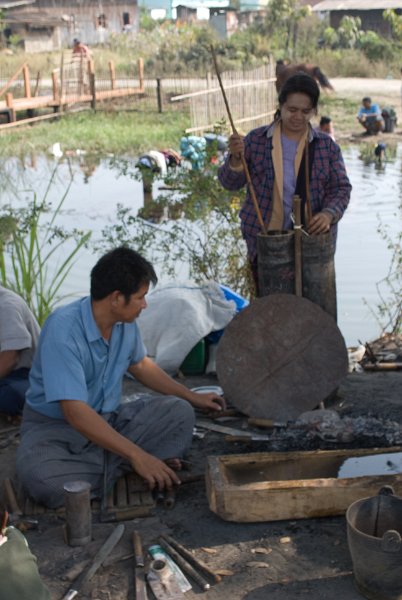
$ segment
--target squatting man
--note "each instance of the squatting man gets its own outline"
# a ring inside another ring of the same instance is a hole
[[[100,497],[109,492],[119,477],[133,470],[153,488],[169,488],[180,482],[177,472],[181,467],[181,460],[191,444],[194,421],[194,406],[212,413],[225,407],[224,399],[213,393],[195,393],[171,378],[147,356],[136,320],[146,305],[146,295],[151,284],[155,284],[157,280],[153,266],[138,253],[127,247],[119,247],[102,256],[91,272],[90,296],[56,309],[46,321],[40,336],[30,375],[30,386],[27,394],[21,429],[21,441],[17,456],[17,474],[24,488],[33,499],[50,507],[63,505],[63,484],[73,480],[84,480],[90,483],[93,497]],[[165,396],[144,395],[132,402],[121,404],[122,380],[127,370],[140,383]],[[104,471],[107,485],[104,487]]]

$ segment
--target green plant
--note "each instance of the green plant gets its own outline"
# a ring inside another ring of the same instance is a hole
[[[75,229],[69,232],[57,225],[56,220],[69,191],[72,181],[72,177],[59,203],[54,207],[46,201],[56,173],[56,168],[51,177],[42,201],[38,201],[36,193],[33,192],[33,199],[27,206],[17,209],[7,206],[3,207],[3,213],[0,217],[3,234],[0,238],[0,273],[2,284],[14,290],[24,298],[41,326],[56,304],[64,296],[60,296],[61,287],[70,271],[81,248],[87,244],[91,234]],[[66,245],[66,241],[74,241],[74,248],[70,251]],[[43,217],[50,213],[50,219],[45,223]]]
[[[212,279],[229,286],[242,295],[249,296],[252,288],[245,245],[240,232],[238,213],[239,207],[244,197],[244,190],[238,192],[236,196],[222,188],[217,178],[217,165],[210,162],[214,159],[215,152],[212,146],[208,151],[207,168],[198,171],[181,168],[165,179],[165,184],[171,189],[164,196],[160,196],[137,215],[133,215],[129,209],[119,206],[115,220],[115,224],[104,229],[102,233],[102,240],[98,242],[102,249],[118,244],[133,245],[153,262],[159,265],[161,272],[171,277],[177,277],[179,266],[188,265],[188,275],[197,283]],[[138,174],[132,172],[133,177],[138,178]]]

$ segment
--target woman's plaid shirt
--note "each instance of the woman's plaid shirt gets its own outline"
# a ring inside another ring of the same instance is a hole
[[[329,136],[311,129],[310,134],[310,141],[316,137],[310,184],[312,214],[323,211],[329,212],[333,218],[331,229],[334,240],[336,240],[337,224],[348,205],[352,187],[346,173],[345,167],[340,148]],[[271,216],[274,179],[274,172],[272,158],[272,142],[273,124],[252,130],[244,139],[245,149],[245,158],[249,167],[250,175],[259,204],[264,222],[268,224]],[[261,230],[255,211],[251,196],[248,189],[244,204],[240,211],[241,227],[243,236],[247,244],[249,257],[251,261],[256,257],[257,235]],[[218,178],[224,188],[235,191],[243,187],[246,183],[246,177],[244,171],[238,172],[229,169],[229,155],[218,171]]]

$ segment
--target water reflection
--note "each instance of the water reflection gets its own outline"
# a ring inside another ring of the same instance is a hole
[[[353,185],[352,200],[340,225],[336,258],[339,324],[348,345],[355,345],[358,339],[369,340],[379,335],[379,327],[362,298],[373,308],[379,301],[376,283],[386,276],[391,258],[391,252],[377,231],[380,222],[388,227],[390,234],[395,238],[400,230],[401,222],[400,206],[402,195],[401,181],[402,146],[386,148],[385,156],[379,161],[374,152],[374,147],[346,147],[344,154],[347,170]],[[56,159],[31,154],[23,160],[12,158],[0,162],[0,206],[7,204],[17,206],[30,200],[34,189],[39,198],[44,194],[53,170],[57,168],[54,184],[49,193],[49,199],[55,203],[59,201],[72,177],[71,189],[62,210],[63,226],[93,231],[93,238],[100,237],[104,226],[115,224],[116,206],[121,205],[154,220],[168,216],[160,206],[154,207],[149,196],[145,206],[142,182],[137,177],[134,159],[115,159],[83,155]],[[97,258],[92,248],[82,253],[65,285],[65,293],[80,295],[88,292],[90,270]],[[185,266],[180,265],[179,277],[186,276]]]

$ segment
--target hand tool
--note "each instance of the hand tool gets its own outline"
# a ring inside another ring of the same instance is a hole
[[[63,600],[71,600],[76,597],[83,585],[90,580],[105,560],[110,554],[113,549],[120,540],[124,532],[125,527],[124,524],[118,524],[113,531],[101,547],[90,564],[90,566],[83,571],[62,599]]]
[[[213,431],[225,434],[232,435],[240,435],[244,437],[251,437],[256,434],[245,430],[237,429],[225,426],[220,425],[213,422],[207,421],[208,420],[197,419],[196,426],[207,429]]]
[[[152,560],[147,578],[147,580],[157,600],[184,600],[185,597],[181,590],[174,575],[167,562],[161,559]]]
[[[165,550],[184,572],[188,575],[200,586],[203,591],[210,589],[210,584],[198,573],[195,570],[184,557],[181,556],[167,541],[160,537],[160,544],[164,550]]]
[[[158,544],[154,544],[148,548],[148,552],[154,561],[160,560],[167,563],[167,565],[171,571],[174,578],[183,594],[192,589],[192,585],[179,567],[172,559],[166,551]]]
[[[295,295],[299,297],[303,296],[302,291],[302,244],[301,237],[302,233],[301,214],[301,200],[298,195],[293,195],[294,229],[295,234],[294,237],[295,261]]]
[[[139,533],[136,529],[133,533],[133,542],[135,557],[135,596],[136,600],[147,600],[147,596],[145,576],[145,566],[141,538]]]
[[[279,422],[275,421],[271,419],[255,418],[249,418],[247,422],[250,426],[270,429],[271,428],[285,428],[291,423]]]
[[[198,559],[186,548],[169,535],[165,534],[161,534],[161,538],[169,544],[186,559],[196,567],[203,572],[209,576],[218,584],[221,580],[221,576],[214,572],[209,566],[199,559]]]

